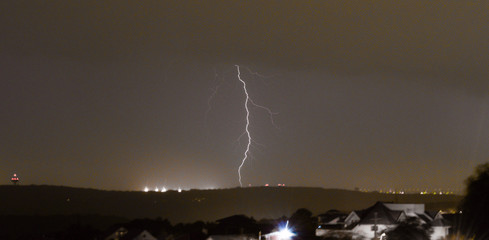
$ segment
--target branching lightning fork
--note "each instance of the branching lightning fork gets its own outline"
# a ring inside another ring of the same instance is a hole
[[[277,113],[274,113],[269,109],[261,105],[256,104],[249,96],[246,83],[241,77],[240,67],[239,65],[235,65],[237,70],[237,75],[238,79],[243,85],[243,90],[246,96],[244,105],[246,112],[246,120],[245,131],[242,136],[247,136],[247,140],[246,149],[244,153],[244,156],[238,169],[238,178],[241,188],[242,186],[242,181],[241,170],[243,166],[248,158],[250,153],[250,147],[252,142],[252,138],[251,134],[249,130],[250,122],[250,111],[249,107],[250,103],[253,106],[263,109],[268,112],[269,115],[272,123],[275,126],[273,119],[273,115]],[[257,74],[252,72],[251,72],[253,74]]]

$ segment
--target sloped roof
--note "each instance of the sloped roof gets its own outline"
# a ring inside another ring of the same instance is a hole
[[[212,235],[208,237],[207,240],[245,240],[256,239],[252,237],[247,235]]]
[[[425,215],[426,214],[433,219],[434,219],[439,212],[440,211],[425,211]]]
[[[426,214],[416,214],[418,218],[419,218],[426,223],[429,223],[433,221],[433,219],[430,215]]]
[[[143,234],[145,235],[145,239],[157,239],[153,235],[146,230],[143,230],[135,229],[133,230],[129,230],[129,232],[121,238],[119,239],[124,240],[131,240],[135,239],[141,235]]]
[[[125,233],[117,239],[124,240],[132,240],[144,233],[146,236],[146,238],[153,239],[157,239],[151,233],[144,229],[137,228],[133,228],[127,229],[123,227],[118,227],[116,231],[115,229],[111,234],[104,238],[105,239],[114,239],[114,238],[110,236],[114,235],[116,232],[121,231]]]
[[[445,220],[452,225],[459,223],[463,220],[461,220],[462,214],[460,213],[445,213],[447,214],[442,214],[443,219]]]
[[[378,224],[389,225],[396,224],[399,217],[402,213],[402,211],[391,210],[385,206],[382,202],[378,202],[372,206],[372,207],[359,211],[355,211],[360,218],[361,219],[358,224],[373,224],[377,223]]]
[[[128,232],[128,233],[124,235],[124,236],[119,239],[123,240],[131,240],[135,238],[144,231],[141,229],[133,229],[129,231]]]

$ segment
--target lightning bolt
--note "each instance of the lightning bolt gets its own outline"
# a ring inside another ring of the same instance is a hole
[[[244,92],[246,96],[245,103],[246,117],[246,121],[245,132],[248,138],[247,141],[246,149],[244,153],[244,156],[238,169],[238,178],[241,188],[242,184],[241,169],[246,161],[248,157],[249,152],[251,143],[251,135],[249,131],[249,127],[250,123],[249,116],[250,114],[248,105],[250,101],[250,100],[245,81],[241,79],[241,74],[240,70],[239,65],[235,65],[237,69],[238,77],[238,79],[243,85]]]
[[[214,98],[217,94],[220,86],[219,75],[216,69],[214,69],[214,81],[218,83],[217,84],[215,87],[210,89],[212,92],[207,101],[207,105],[208,107],[205,113],[205,121],[207,124],[207,121],[208,115],[212,108],[212,104],[211,104]]]
[[[240,138],[243,136],[247,136],[247,140],[246,149],[240,165],[238,169],[238,178],[241,188],[242,186],[242,179],[241,170],[249,156],[251,144],[253,140],[251,134],[249,130],[250,122],[250,112],[249,108],[250,104],[253,106],[260,108],[268,112],[270,118],[273,125],[275,126],[275,124],[273,120],[273,115],[276,114],[269,109],[261,105],[256,104],[249,96],[246,82],[241,78],[241,74],[240,67],[239,65],[235,65],[235,66],[237,70],[237,74],[238,80],[242,83],[243,87],[243,90],[246,96],[244,105],[246,112],[246,120],[245,131],[240,137]],[[257,74],[252,72],[251,72],[253,74]]]

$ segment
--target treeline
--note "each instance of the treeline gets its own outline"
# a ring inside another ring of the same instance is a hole
[[[245,235],[258,238],[259,234],[266,234],[285,226],[288,220],[289,226],[293,226],[294,231],[297,235],[297,238],[310,239],[315,238],[314,236],[317,219],[313,217],[311,211],[304,209],[299,209],[290,217],[283,217],[275,219],[267,219],[255,220],[254,218],[243,215],[236,215],[210,222],[198,221],[191,223],[185,223],[171,224],[170,220],[159,218],[149,219],[149,218],[130,220],[118,217],[102,216],[95,215],[85,216],[76,215],[68,216],[13,216],[0,216],[0,239],[10,240],[28,240],[32,239],[47,240],[87,240],[104,239],[122,227],[130,231],[137,231],[146,230],[159,240],[186,240],[190,239],[201,240],[206,239],[214,235]]]
[[[328,189],[304,187],[258,187],[206,190],[194,190],[179,192],[173,191],[163,192],[139,192],[107,191],[91,189],[41,185],[23,186],[17,186],[0,186],[0,215],[89,215],[120,216],[129,219],[162,217],[174,222],[213,221],[220,218],[237,214],[245,214],[256,219],[272,219],[284,216],[291,216],[297,209],[305,207],[315,214],[319,214],[334,209],[348,212],[353,210],[365,208],[374,204],[378,201],[406,203],[425,203],[428,210],[435,210],[455,208],[462,196],[448,195],[393,194],[369,193],[337,189]]]

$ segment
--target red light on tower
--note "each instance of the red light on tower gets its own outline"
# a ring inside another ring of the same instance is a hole
[[[15,174],[14,173],[12,179],[11,177],[11,181],[15,186],[19,180],[18,176]]]

